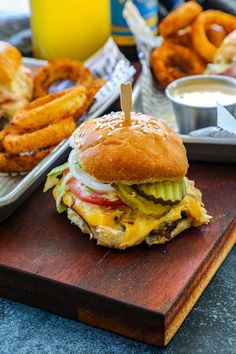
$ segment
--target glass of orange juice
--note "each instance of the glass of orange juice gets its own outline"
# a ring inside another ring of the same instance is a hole
[[[33,53],[36,58],[48,59],[67,58],[84,60],[90,56],[106,42],[110,34],[110,15],[109,0],[30,0],[31,10],[31,24],[33,39]]]

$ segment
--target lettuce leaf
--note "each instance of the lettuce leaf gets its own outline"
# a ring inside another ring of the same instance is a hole
[[[57,191],[56,204],[56,208],[59,213],[61,213],[67,209],[67,205],[66,207],[61,201],[64,194],[67,189],[67,185],[66,184],[71,177],[72,179],[72,176],[69,172],[65,177],[60,180],[57,186]]]
[[[54,187],[58,182],[60,178],[59,178],[63,173],[64,170],[68,168],[68,162],[67,162],[63,164],[54,168],[53,170],[48,173],[46,183],[45,181],[44,189],[43,191],[45,192]]]

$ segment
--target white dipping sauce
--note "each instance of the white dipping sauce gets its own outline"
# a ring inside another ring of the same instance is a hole
[[[225,84],[217,82],[213,83],[209,81],[209,82],[196,83],[192,83],[187,86],[187,85],[174,89],[173,96],[176,102],[182,103],[189,106],[204,107],[212,107],[216,106],[217,102],[223,105],[228,105],[236,103],[236,88],[232,86]]]

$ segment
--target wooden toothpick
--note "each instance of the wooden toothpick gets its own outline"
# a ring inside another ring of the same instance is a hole
[[[124,113],[125,120],[130,121],[132,108],[132,85],[129,81],[128,83],[122,83],[120,87],[120,96],[121,106],[122,110]]]

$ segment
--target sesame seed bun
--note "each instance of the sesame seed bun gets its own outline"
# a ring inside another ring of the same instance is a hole
[[[0,42],[0,84],[7,84],[13,80],[19,68],[22,63],[22,57],[19,51],[8,43],[1,41]]]
[[[80,160],[83,170],[101,182],[114,183],[135,184],[161,181],[168,180],[181,180],[187,173],[188,165],[185,148],[179,136],[168,126],[164,122],[153,117],[141,114],[132,113],[130,123],[125,120],[122,112],[117,112],[92,120],[83,123],[73,134],[73,145],[75,149],[79,150],[80,156]]]

